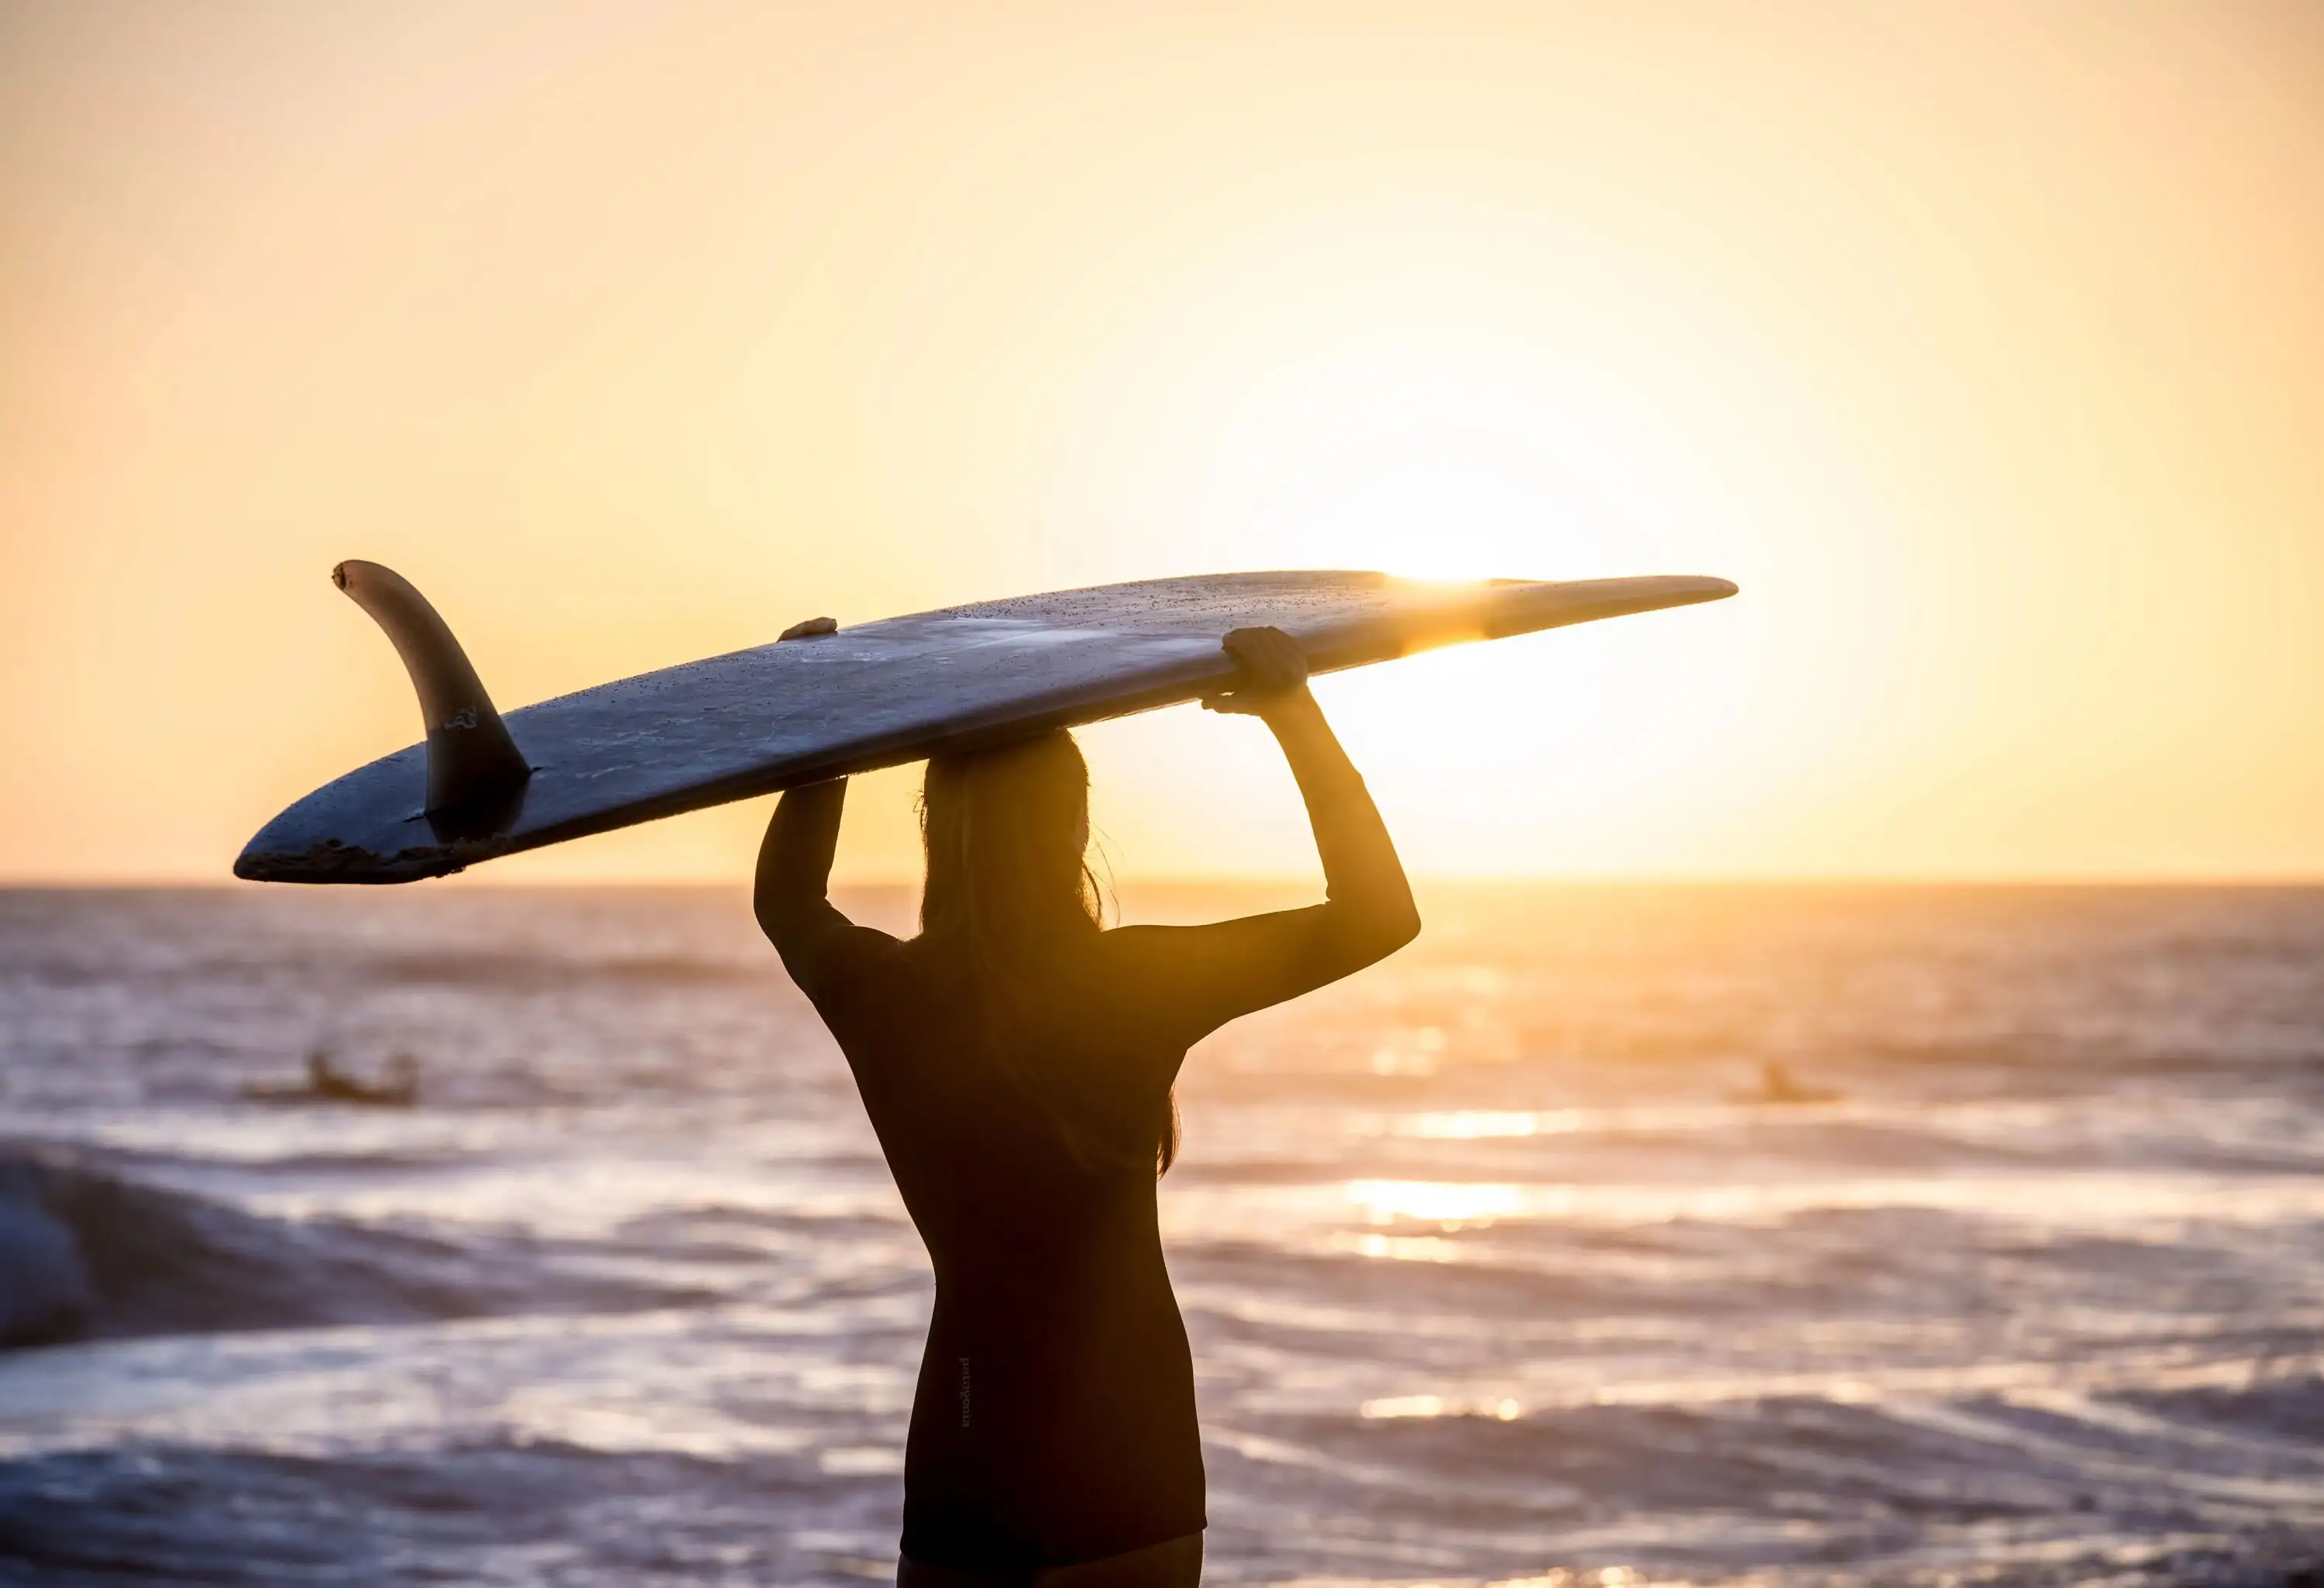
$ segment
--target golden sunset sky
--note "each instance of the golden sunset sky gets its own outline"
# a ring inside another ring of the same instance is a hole
[[[0,4],[0,879],[221,882],[244,839],[309,787],[418,737],[419,716],[391,649],[326,575],[349,555],[402,570],[451,619],[503,707],[767,639],[799,616],[865,619],[1029,590],[1194,571],[1311,566],[1550,577],[1692,571],[1738,580],[1736,601],[1406,661],[1319,688],[1420,873],[2312,878],[2324,873],[2324,7],[2309,4],[893,5]],[[1182,710],[1089,731],[1100,826],[1122,874],[1298,872],[1313,864],[1291,785],[1256,725]],[[762,801],[495,864],[481,879],[739,876]],[[857,879],[911,870],[910,775],[859,789],[842,863]]]

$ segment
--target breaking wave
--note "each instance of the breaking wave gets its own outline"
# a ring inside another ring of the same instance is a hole
[[[104,1338],[434,1320],[530,1311],[622,1310],[699,1299],[699,1293],[582,1275],[537,1242],[503,1238],[472,1243],[347,1222],[265,1217],[202,1196],[136,1179],[95,1154],[58,1149],[18,1148],[0,1151],[0,1350]]]

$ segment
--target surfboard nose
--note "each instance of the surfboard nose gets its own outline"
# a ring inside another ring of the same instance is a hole
[[[532,769],[516,745],[468,658],[439,614],[410,582],[383,565],[351,559],[333,568],[332,581],[379,624],[401,657],[417,693],[425,727],[427,747],[426,811],[431,815],[481,809],[503,800],[527,781]]]

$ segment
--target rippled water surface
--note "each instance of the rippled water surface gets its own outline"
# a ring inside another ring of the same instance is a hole
[[[2324,891],[1540,888],[1427,892],[1422,942],[1349,983],[1231,1028],[1194,1051],[1182,1085],[1187,1151],[1162,1190],[1166,1241],[1195,1348],[1211,1488],[1210,1582],[1406,1583],[2324,1583]],[[930,1280],[836,1053],[729,891],[0,892],[0,1583],[844,1583],[891,1572],[906,1420]],[[419,1106],[373,1110],[253,1101],[244,1089],[292,1080],[312,1046],[369,1075],[404,1051],[422,1066]],[[1127,900],[1132,919],[1195,919],[1285,901],[1259,891],[1151,890]],[[900,928],[905,897],[851,897],[859,918]]]

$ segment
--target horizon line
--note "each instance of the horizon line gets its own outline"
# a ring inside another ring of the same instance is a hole
[[[2084,888],[2289,889],[2324,888],[2324,872],[1667,872],[1638,871],[1509,872],[1410,872],[1415,887],[1655,887]],[[124,877],[99,875],[0,877],[0,892],[256,891],[401,892],[453,877],[426,879],[422,883],[327,885],[251,882],[232,877],[178,876]],[[576,890],[712,890],[748,886],[747,873],[724,878],[695,873],[665,876],[470,877],[456,885],[466,889],[549,892]],[[1111,887],[1277,888],[1321,885],[1321,872],[1156,872],[1109,878]],[[921,885],[918,874],[890,874],[834,878],[832,890],[911,890]]]

